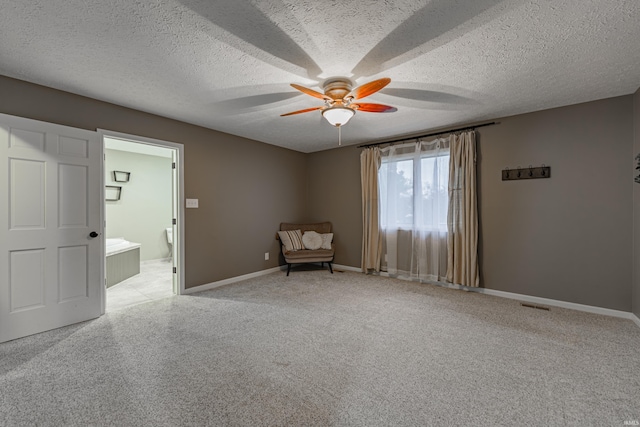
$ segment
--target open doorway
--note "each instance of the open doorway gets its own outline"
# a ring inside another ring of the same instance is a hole
[[[182,254],[180,242],[181,231],[180,192],[182,145],[107,132],[103,132],[104,145],[105,215],[105,298],[104,311],[109,312],[182,293]]]

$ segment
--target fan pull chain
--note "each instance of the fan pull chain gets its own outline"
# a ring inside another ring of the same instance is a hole
[[[336,126],[338,127],[339,139],[339,146],[341,146],[341,125],[339,124]]]

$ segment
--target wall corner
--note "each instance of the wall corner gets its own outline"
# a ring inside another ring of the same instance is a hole
[[[640,319],[640,168],[640,138],[640,87],[633,96],[633,172],[634,176],[633,191],[633,228],[632,273],[632,312]]]

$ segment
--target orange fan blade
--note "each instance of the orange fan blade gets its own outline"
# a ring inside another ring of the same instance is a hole
[[[365,84],[358,87],[352,90],[345,98],[349,98],[360,99],[371,95],[375,93],[383,88],[391,82],[391,78],[382,78]]]
[[[382,104],[370,103],[359,103],[357,104],[352,104],[350,105],[359,111],[369,112],[382,113],[388,113],[397,111],[398,108]]]
[[[284,114],[281,114],[281,117],[299,114],[308,112],[322,109],[325,107],[321,106],[318,106],[320,107],[314,107],[296,111]]]
[[[292,87],[304,93],[317,98],[325,100],[333,101],[333,99],[328,96],[316,91],[306,87],[295,84],[291,84]]]

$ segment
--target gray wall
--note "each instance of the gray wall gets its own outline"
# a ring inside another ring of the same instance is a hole
[[[478,164],[481,272],[483,285],[488,288],[626,311],[630,311],[632,199],[628,165],[632,147],[632,97],[625,96],[501,119],[499,125],[481,129]],[[501,169],[530,165],[551,165],[551,179],[501,181]]]
[[[498,125],[478,129],[478,163],[481,283],[486,288],[621,310],[630,311],[632,263],[631,255],[632,191],[629,175],[629,159],[632,149],[632,96],[625,96],[500,119]],[[361,225],[359,174],[349,168],[359,168],[359,149],[340,148],[309,155],[310,206],[342,229],[338,237],[342,243],[335,261],[356,267],[360,267]],[[501,169],[540,164],[551,165],[552,177],[548,179],[501,182]],[[319,197],[326,185],[331,187],[330,196]]]
[[[627,311],[631,310],[632,256],[632,190],[628,160],[633,150],[633,96],[615,98],[501,119],[499,125],[479,129],[479,181],[480,245],[482,284],[488,288]],[[0,77],[0,112],[87,129],[100,128],[185,144],[185,197],[200,199],[200,209],[186,209],[186,287],[191,287],[270,268],[278,265],[278,245],[273,236],[280,222],[332,220],[338,248],[336,263],[360,267],[361,231],[359,148],[345,147],[307,155],[5,77]],[[552,166],[552,178],[532,181],[501,182],[501,168],[544,164]],[[636,273],[634,297],[638,300],[638,277]],[[270,261],[263,261],[267,250],[271,255]]]
[[[184,144],[186,197],[199,199],[200,209],[186,209],[185,216],[186,284],[187,288],[278,266],[278,246],[274,236],[281,221],[303,221],[306,196],[306,155],[300,153],[99,101],[5,77],[0,75],[0,112],[7,114],[91,130],[99,128]],[[271,253],[270,261],[264,261],[264,254],[267,250]]]
[[[362,236],[360,168],[360,149],[352,146],[319,152],[308,155],[308,170],[309,188],[307,200],[308,211],[310,215],[310,222],[331,221],[334,233],[334,241],[336,248],[335,263],[360,268],[361,262],[361,242]]]
[[[633,198],[634,244],[633,257],[632,259],[634,271],[633,278],[632,307],[634,314],[640,318],[640,183],[633,183]],[[634,176],[640,175],[640,170],[636,170],[637,164],[635,156],[640,154],[640,89],[638,89],[634,96],[633,122],[634,128],[633,166]]]
[[[105,185],[122,186],[121,199],[118,201],[107,201],[105,210],[106,222],[106,237],[123,237],[127,240],[141,244],[140,257],[141,261],[169,258],[170,254],[170,248],[167,241],[165,229],[171,227],[172,213],[172,162],[171,158],[115,150],[105,149]],[[131,172],[130,182],[114,182],[113,170]]]

